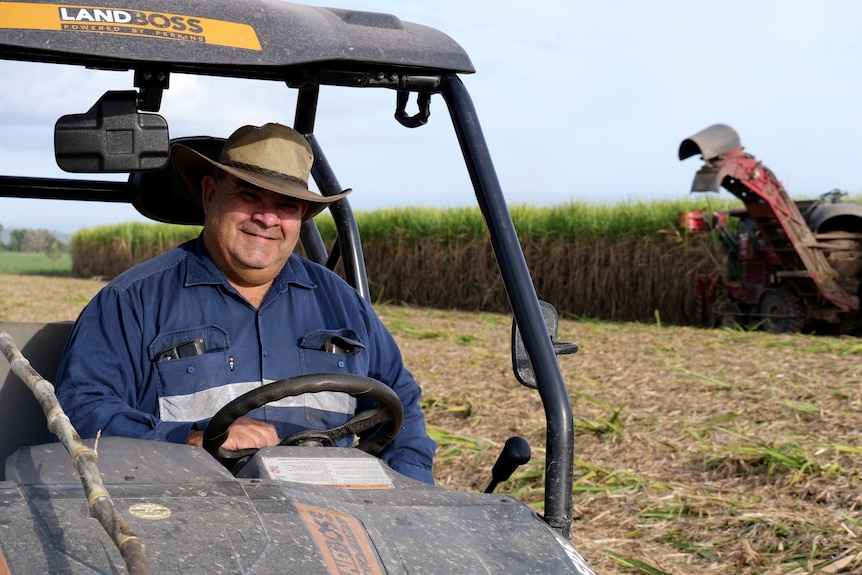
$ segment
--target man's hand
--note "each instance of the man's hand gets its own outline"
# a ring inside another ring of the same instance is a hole
[[[258,448],[277,445],[280,441],[274,426],[262,421],[245,417],[239,417],[228,429],[228,436],[222,447],[227,450],[236,450],[250,448]],[[201,447],[204,432],[200,430],[191,430],[187,439],[187,444]]]

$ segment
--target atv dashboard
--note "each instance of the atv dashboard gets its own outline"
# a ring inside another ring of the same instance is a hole
[[[385,462],[358,449],[293,446],[276,446],[260,449],[237,474],[237,478],[355,489],[415,489],[424,485],[392,470]],[[104,437],[84,442],[98,452],[98,464],[104,484],[113,491],[116,487],[136,483],[144,484],[203,483],[235,482],[236,477],[202,448],[179,444],[118,437]],[[9,481],[24,486],[78,485],[79,481],[72,471],[68,453],[59,442],[21,448],[6,461],[6,476]]]

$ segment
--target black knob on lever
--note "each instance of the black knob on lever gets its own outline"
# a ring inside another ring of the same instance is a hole
[[[513,436],[507,440],[500,455],[492,468],[492,478],[484,493],[492,493],[498,484],[507,480],[514,472],[518,467],[528,462],[531,457],[531,449],[528,442],[524,438],[517,436]]]

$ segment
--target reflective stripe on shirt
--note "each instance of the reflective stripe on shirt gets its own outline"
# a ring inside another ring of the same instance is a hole
[[[160,416],[163,421],[198,421],[210,418],[222,407],[237,397],[261,386],[260,382],[242,382],[212,388],[189,394],[164,397],[159,397]],[[271,407],[288,408],[308,408],[353,416],[356,408],[356,399],[346,393],[320,392],[288,397],[266,404]],[[272,383],[274,379],[265,383]]]

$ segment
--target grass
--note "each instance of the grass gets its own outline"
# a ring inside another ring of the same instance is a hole
[[[677,234],[679,212],[700,210],[719,211],[742,205],[736,198],[716,198],[709,195],[678,200],[643,201],[607,204],[570,202],[550,207],[538,207],[526,205],[511,206],[512,219],[520,235],[531,240],[553,239],[562,240],[594,240],[598,238],[659,238],[669,234]],[[457,208],[439,209],[407,207],[368,211],[360,211],[355,214],[365,242],[379,238],[394,241],[408,239],[432,238],[444,244],[479,238],[485,240],[486,232],[479,208]],[[335,227],[332,219],[324,217],[317,222],[323,237],[330,239],[335,236]]]
[[[80,230],[71,237],[71,245],[73,250],[82,251],[95,246],[107,246],[116,241],[120,241],[126,246],[133,261],[138,261],[142,258],[151,257],[189,239],[196,237],[200,231],[200,226],[184,226],[161,223],[126,222],[121,224],[99,226]]]
[[[695,323],[695,275],[716,272],[722,258],[715,251],[715,239],[710,234],[693,236],[678,228],[679,212],[726,209],[739,200],[723,200],[701,195],[677,201],[632,202],[613,205],[570,203],[545,208],[514,206],[511,214],[533,278],[543,298],[554,301],[562,315],[655,322],[658,326]],[[507,313],[510,308],[499,274],[499,267],[489,245],[484,221],[478,208],[429,209],[425,207],[356,212],[372,294],[377,302],[406,302],[421,306]],[[135,263],[155,255],[198,234],[200,228],[152,224],[130,223],[81,230],[72,237],[73,277],[113,277]],[[326,242],[334,241],[335,227],[331,217],[323,216],[316,222]]]
[[[128,222],[119,224],[82,229],[73,235],[70,242],[70,249],[73,256],[72,275],[76,277],[113,277],[137,263],[153,257],[197,236],[201,230],[200,226],[184,226],[161,223]]]
[[[67,253],[55,255],[50,255],[42,253],[35,253],[0,251],[0,273],[6,274],[29,275],[62,276],[69,276],[72,266],[71,255]]]

